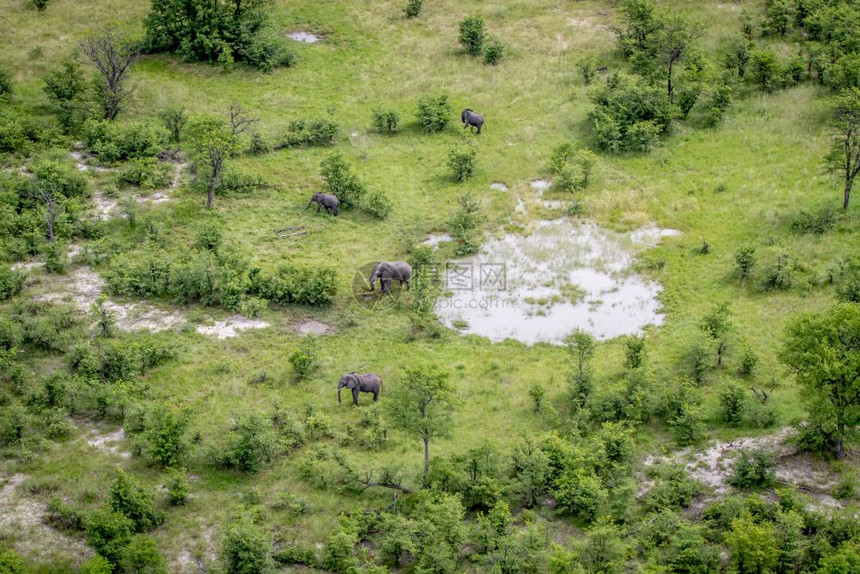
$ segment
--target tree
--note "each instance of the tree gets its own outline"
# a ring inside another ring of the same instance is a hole
[[[786,329],[786,340],[779,358],[793,370],[810,404],[816,407],[811,412],[811,425],[826,437],[825,443],[831,443],[837,459],[842,459],[844,452],[843,442],[860,422],[860,306],[853,303],[842,303],[834,306],[827,313],[803,315],[793,320]]]
[[[727,346],[727,336],[732,327],[729,321],[730,307],[727,301],[715,307],[712,311],[703,317],[700,326],[701,330],[712,338],[716,342],[717,362],[718,367],[722,364],[723,356]]]
[[[657,53],[666,67],[667,77],[667,94],[669,102],[674,102],[673,70],[676,64],[694,47],[694,43],[700,34],[699,29],[681,16],[670,16],[663,22],[657,38]]]
[[[206,168],[205,175],[208,193],[207,198],[207,208],[211,208],[214,200],[215,191],[220,184],[224,162],[239,149],[239,140],[236,134],[219,118],[201,118],[193,122],[189,128],[191,135],[192,146],[199,162]]]
[[[565,342],[568,353],[574,361],[577,368],[579,376],[583,376],[588,361],[593,357],[596,346],[594,338],[591,334],[577,327],[574,332],[566,337]]]
[[[757,524],[751,514],[747,513],[731,522],[731,531],[725,535],[725,540],[732,553],[732,559],[738,573],[763,574],[772,572],[777,564],[780,549],[774,544],[774,528],[768,523]]]
[[[831,124],[833,139],[831,149],[826,157],[825,166],[828,171],[841,177],[844,183],[843,196],[843,209],[848,209],[853,182],[860,171],[860,88],[852,87],[843,91],[833,102],[833,110],[834,114]]]
[[[44,216],[47,228],[47,235],[48,239],[51,243],[55,243],[55,234],[54,225],[57,215],[61,196],[58,190],[56,183],[50,182],[39,181],[32,193],[33,197],[45,205],[45,212]]]
[[[56,114],[63,128],[69,129],[79,119],[82,96],[86,93],[86,82],[80,64],[73,60],[68,60],[63,63],[62,70],[56,70],[45,77],[43,90],[56,109]]]
[[[432,438],[449,435],[452,425],[451,417],[454,399],[454,390],[449,381],[449,373],[434,364],[411,368],[406,372],[402,386],[392,393],[392,399],[388,402],[392,424],[406,431],[420,436],[424,444],[424,469],[423,474],[426,480],[429,470],[429,445]]]
[[[225,564],[227,574],[263,574],[272,570],[273,564],[271,553],[271,537],[247,517],[243,517],[232,524],[225,535],[221,550],[221,557]]]
[[[107,28],[87,37],[79,43],[82,53],[97,70],[99,74],[96,84],[97,96],[102,106],[105,119],[114,120],[123,108],[131,92],[126,87],[127,73],[131,65],[139,59],[141,52],[141,47],[139,43],[131,40],[117,30]]]

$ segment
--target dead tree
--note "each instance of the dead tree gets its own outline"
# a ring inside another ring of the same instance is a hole
[[[120,32],[114,29],[103,29],[85,38],[79,43],[82,53],[97,70],[99,74],[97,86],[98,96],[104,111],[104,117],[108,120],[113,120],[118,116],[131,92],[126,86],[126,75],[130,66],[139,59],[141,52],[141,43],[131,41]]]
[[[55,243],[54,224],[58,211],[58,192],[56,184],[52,182],[46,182],[40,181],[32,194],[35,199],[44,204],[46,210],[44,216],[47,227],[47,237],[51,243]]]
[[[234,102],[231,104],[229,113],[230,115],[230,122],[233,135],[238,136],[247,131],[250,126],[259,121],[259,118],[253,117],[248,117],[245,111],[240,104]]]

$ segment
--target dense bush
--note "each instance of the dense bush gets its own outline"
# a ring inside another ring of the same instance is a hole
[[[417,17],[420,13],[422,9],[424,0],[407,0],[407,4],[405,10],[407,18],[412,18]]]
[[[129,336],[103,341],[100,345],[82,344],[75,347],[69,355],[70,365],[75,372],[90,378],[97,378],[105,382],[130,381],[141,376],[149,369],[163,363],[174,356],[174,349],[162,341],[150,335]]]
[[[152,537],[144,535],[136,535],[130,540],[128,545],[123,549],[120,565],[123,572],[134,573],[157,574],[169,574],[166,561],[163,556],[159,553],[156,542]]]
[[[13,90],[11,76],[10,72],[4,68],[0,66],[0,101],[8,100],[11,95]]]
[[[392,134],[397,131],[400,118],[399,114],[396,110],[380,108],[375,108],[373,111],[373,124],[376,130],[382,133],[387,133]]]
[[[576,150],[572,143],[562,143],[554,149],[550,161],[550,170],[555,176],[555,184],[561,190],[570,192],[585,189],[590,182],[593,167],[597,159],[591,150],[583,149]]]
[[[87,516],[85,528],[87,543],[100,555],[113,565],[119,565],[124,550],[132,538],[134,530],[134,522],[119,512],[108,509],[99,509]]]
[[[180,463],[190,447],[190,443],[187,434],[190,423],[188,412],[172,410],[163,405],[157,405],[148,412],[145,421],[145,429],[142,436],[146,453],[163,467],[173,467]]]
[[[785,290],[790,288],[793,282],[793,276],[796,263],[791,253],[787,248],[779,247],[775,247],[770,251],[768,260],[763,269],[763,285],[765,289],[774,289]]]
[[[437,95],[425,95],[420,97],[417,104],[416,117],[424,132],[438,132],[444,130],[448,124],[453,114],[453,109],[448,100],[448,95],[444,93]]]
[[[499,38],[491,37],[485,42],[484,51],[484,63],[491,65],[496,65],[506,56],[506,46]]]
[[[44,11],[47,7],[50,2],[50,0],[31,0],[33,5],[34,5],[39,12]]]
[[[161,162],[153,157],[140,158],[132,159],[121,167],[118,176],[118,181],[120,184],[131,185],[144,189],[152,189],[163,188],[171,183],[173,169],[169,164]]]
[[[762,451],[754,451],[742,448],[732,467],[732,473],[728,480],[729,484],[743,489],[758,489],[772,486],[775,480],[774,470],[776,465],[772,454]]]
[[[84,121],[87,112],[85,98],[87,90],[87,83],[81,65],[73,60],[66,60],[63,64],[61,69],[49,73],[45,78],[45,85],[43,89],[53,107],[58,120],[65,130],[69,131],[78,126]]]
[[[656,143],[660,135],[668,133],[675,110],[668,101],[662,89],[653,86],[642,80],[635,80],[625,75],[611,75],[605,84],[593,92],[592,97],[595,107],[590,116],[597,144],[601,149],[609,151],[649,151]]]
[[[165,129],[169,132],[171,141],[178,144],[181,140],[182,131],[189,120],[184,106],[180,105],[178,106],[172,105],[166,107],[158,113]]]
[[[279,266],[272,274],[257,274],[252,277],[251,293],[278,304],[303,304],[315,306],[328,305],[334,301],[337,291],[337,273],[335,268],[317,265],[287,264]]]
[[[141,123],[121,124],[105,120],[94,120],[90,119],[84,123],[82,133],[88,149],[98,156],[102,160],[109,163],[127,159],[137,159],[155,156],[162,152],[167,144],[170,135],[164,127]]]
[[[319,368],[320,364],[319,355],[319,348],[316,336],[309,334],[303,337],[297,349],[289,355],[288,359],[298,379],[303,380],[310,378]]]
[[[477,56],[481,54],[484,46],[484,41],[486,36],[484,20],[479,16],[464,18],[459,24],[459,42],[468,54],[473,56]]]
[[[243,517],[233,522],[228,528],[221,547],[221,558],[224,563],[227,574],[264,574],[271,571],[273,566],[271,537],[248,517]]]
[[[356,207],[378,218],[383,219],[388,215],[392,206],[392,202],[384,192],[367,188],[352,171],[352,166],[341,154],[335,153],[325,158],[320,165],[320,172],[324,180],[323,191],[335,195],[340,201],[348,207]]]
[[[26,279],[26,275],[18,271],[12,269],[6,265],[0,264],[0,301],[4,301],[18,294],[23,288]]]
[[[190,488],[187,476],[184,469],[174,469],[169,472],[168,478],[165,484],[165,488],[167,493],[167,502],[173,506],[186,504],[188,497]]]
[[[160,525],[164,520],[164,514],[155,508],[151,494],[123,471],[118,468],[109,493],[109,504],[112,511],[122,515],[131,521],[132,530],[139,533],[149,531]]]
[[[326,147],[334,145],[336,136],[340,127],[334,120],[323,118],[317,119],[305,119],[295,120],[290,123],[287,134],[284,136],[282,145],[286,147],[309,146],[315,146]]]
[[[821,234],[825,233],[831,229],[835,225],[837,216],[836,210],[831,207],[827,206],[814,211],[810,211],[803,209],[796,214],[791,224],[791,229],[796,233],[802,234],[806,233]]]
[[[285,39],[277,34],[269,23],[270,2],[266,0],[231,0],[226,2],[214,3],[202,0],[154,0],[145,22],[147,48],[153,52],[165,52],[178,53],[184,60],[227,63],[241,61],[268,72],[279,66],[289,66],[295,64],[296,56],[288,47]]]
[[[463,181],[473,175],[477,164],[477,148],[471,140],[465,139],[450,148],[448,154],[448,164],[453,174],[455,181]]]
[[[467,255],[477,253],[483,241],[483,225],[484,219],[480,202],[469,192],[457,199],[458,208],[449,224],[452,236],[456,242],[456,251],[458,255]]]
[[[256,414],[251,414],[238,417],[226,438],[226,443],[216,447],[212,454],[212,458],[218,465],[252,473],[262,470],[281,452],[282,448],[271,420]]]

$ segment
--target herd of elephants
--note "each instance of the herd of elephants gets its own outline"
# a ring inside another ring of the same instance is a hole
[[[412,268],[406,261],[377,261],[372,269],[369,279],[370,291],[374,291],[376,282],[379,281],[382,293],[390,295],[390,286],[394,280],[398,280],[402,289],[404,282],[408,290],[410,286],[409,281],[412,276]],[[350,372],[342,376],[338,384],[338,402],[341,403],[341,391],[344,387],[351,390],[353,397],[353,403],[357,407],[359,392],[373,393],[373,400],[378,402],[378,397],[383,385],[380,377],[374,373],[358,374],[354,372]],[[336,195],[325,193],[314,193],[306,209],[310,208],[313,203],[317,203],[317,212],[324,208],[334,216],[338,215],[341,201]],[[484,120],[482,115],[466,107],[461,113],[461,120],[464,125],[464,129],[475,127],[480,135]]]

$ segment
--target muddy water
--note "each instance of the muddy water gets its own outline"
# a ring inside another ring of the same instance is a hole
[[[594,223],[562,219],[535,222],[531,235],[506,235],[500,239],[488,241],[480,255],[451,262],[441,278],[448,291],[437,303],[437,313],[443,323],[449,326],[456,325],[463,332],[485,336],[494,342],[510,338],[529,344],[543,341],[557,344],[576,327],[582,328],[601,340],[639,332],[648,324],[660,325],[663,319],[657,299],[661,286],[636,274],[631,268],[637,254],[675,232],[650,226],[627,233],[610,232]]]

